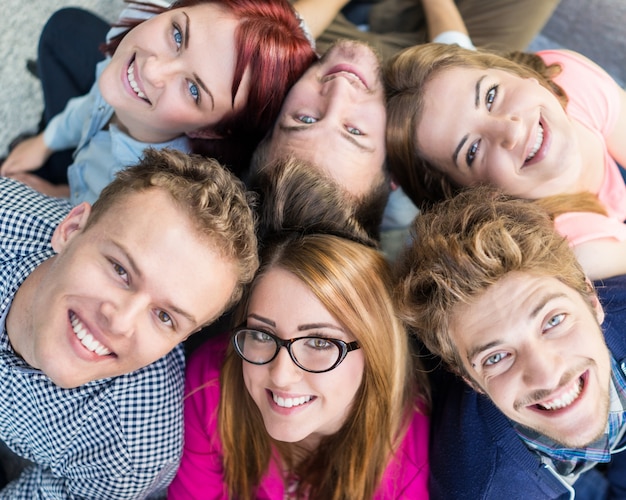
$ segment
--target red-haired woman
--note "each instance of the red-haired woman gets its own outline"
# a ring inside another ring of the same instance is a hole
[[[123,18],[119,24],[124,29],[104,46],[107,57],[97,66],[96,81],[88,94],[71,100],[62,112],[53,118],[42,133],[19,144],[2,165],[1,174],[18,178],[49,194],[70,195],[73,202],[94,201],[116,171],[136,161],[146,146],[172,148],[211,155],[237,170],[260,139],[274,121],[287,90],[316,58],[315,54],[295,12],[287,0],[180,0],[167,9],[150,3],[142,3],[135,8],[146,15],[140,18]],[[27,173],[42,166],[53,151],[75,149],[73,162],[68,172],[69,186],[55,186]]]

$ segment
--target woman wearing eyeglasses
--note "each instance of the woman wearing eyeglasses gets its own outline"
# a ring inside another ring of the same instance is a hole
[[[370,247],[336,236],[316,234],[291,236],[265,248],[261,267],[238,311],[240,323],[228,340],[211,340],[197,350],[188,365],[185,406],[185,446],[180,469],[169,491],[168,499],[212,498],[263,499],[364,499],[427,498],[428,448],[427,386],[406,333],[396,315],[390,292],[390,272],[384,256]]]

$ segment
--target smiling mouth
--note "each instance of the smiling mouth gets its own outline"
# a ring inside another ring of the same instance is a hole
[[[366,90],[370,90],[362,76],[353,71],[349,66],[345,65],[338,65],[331,69],[321,80],[325,83],[334,79],[338,77],[342,77],[346,79],[352,86]]]
[[[149,103],[150,103],[146,95],[139,87],[136,81],[134,72],[135,68],[135,59],[133,59],[130,64],[127,70],[127,78],[130,85],[132,89],[136,94],[139,97]]]
[[[535,143],[529,154],[525,160],[525,164],[532,160],[540,149],[543,144],[544,136],[544,130],[543,126],[540,122],[539,124],[536,138]]]
[[[312,396],[303,396],[295,398],[283,398],[278,396],[272,392],[272,397],[274,402],[279,406],[285,408],[290,408],[303,405],[312,400]]]
[[[70,311],[69,316],[73,331],[80,342],[86,349],[100,356],[109,356],[112,352],[98,341],[92,335],[74,313]]]
[[[583,377],[579,377],[578,382],[569,391],[557,398],[535,405],[536,408],[545,411],[554,411],[566,408],[573,404],[579,397],[582,391],[584,384]]]

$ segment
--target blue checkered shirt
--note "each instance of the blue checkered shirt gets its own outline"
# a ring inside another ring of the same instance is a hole
[[[55,386],[45,374],[27,365],[12,349],[5,328],[6,315],[17,289],[34,268],[54,254],[50,242],[54,229],[72,207],[68,201],[43,196],[12,180],[0,177],[0,395],[0,439],[17,454],[33,462],[21,475],[0,492],[1,499],[120,499],[143,498],[165,488],[173,478],[178,465],[182,447],[182,416],[181,403],[184,375],[184,358],[181,346],[149,366],[129,374],[95,381],[73,389],[63,389]]]
[[[610,407],[606,429],[604,434],[594,442],[583,448],[565,448],[543,435],[514,423],[514,427],[517,433],[528,446],[550,461],[557,472],[562,476],[569,476],[570,482],[575,481],[579,474],[594,467],[597,463],[608,463],[611,459],[611,454],[623,438],[626,413],[626,380],[619,365],[611,355]]]

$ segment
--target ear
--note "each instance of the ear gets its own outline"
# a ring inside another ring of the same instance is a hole
[[[586,278],[587,283],[590,293],[590,299],[592,308],[596,316],[599,326],[603,323],[605,317],[605,313],[593,286],[590,280]]]
[[[604,321],[605,315],[603,308],[596,294],[594,293],[591,298],[591,301],[592,307],[594,311],[599,324],[601,325]]]
[[[58,225],[53,234],[51,244],[55,252],[59,253],[75,235],[81,232],[85,226],[91,212],[91,207],[86,201],[73,208],[60,224]]]
[[[194,130],[186,133],[187,137],[194,139],[212,139],[212,140],[224,138],[219,134],[207,128],[202,128],[200,129]]]

